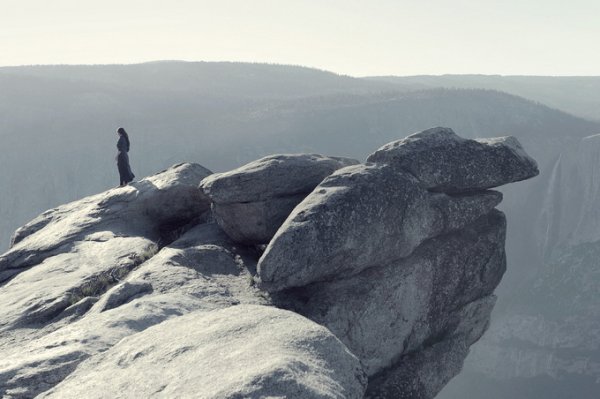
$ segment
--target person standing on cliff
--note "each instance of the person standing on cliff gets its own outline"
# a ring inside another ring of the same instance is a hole
[[[119,138],[117,145],[118,153],[116,157],[117,165],[120,177],[120,182],[119,187],[123,187],[133,180],[135,176],[132,172],[130,167],[128,153],[130,149],[130,142],[129,137],[127,133],[123,127],[119,127],[117,130],[117,134]]]

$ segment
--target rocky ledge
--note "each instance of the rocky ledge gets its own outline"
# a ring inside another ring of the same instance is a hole
[[[485,333],[495,300],[493,293],[506,268],[504,245],[506,226],[504,215],[495,208],[503,197],[491,188],[538,175],[537,166],[513,137],[467,141],[446,128],[433,128],[383,146],[364,162],[315,154],[273,155],[226,173],[214,174],[197,164],[181,164],[122,189],[114,189],[45,212],[15,233],[10,251],[0,256],[0,391],[4,398],[135,397],[261,398],[432,398],[461,368],[470,346]]]

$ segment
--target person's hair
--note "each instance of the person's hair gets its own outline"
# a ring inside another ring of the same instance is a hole
[[[127,151],[129,151],[130,147],[130,141],[127,133],[123,127],[119,127],[117,131],[119,135],[123,136],[125,138],[127,145]]]

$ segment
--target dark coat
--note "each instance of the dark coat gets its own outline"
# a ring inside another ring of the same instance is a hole
[[[120,136],[119,140],[117,144],[118,151],[117,160],[117,164],[120,176],[120,183],[122,184],[131,182],[135,177],[130,167],[128,153],[129,149],[129,145],[127,141],[124,136]]]
[[[117,145],[117,148],[119,152],[129,152],[130,148],[128,141],[123,135],[120,135]]]

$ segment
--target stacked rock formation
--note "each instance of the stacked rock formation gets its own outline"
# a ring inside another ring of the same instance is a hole
[[[327,178],[294,210],[269,244],[258,265],[260,288],[279,293],[284,304],[295,298],[291,306],[298,312],[326,326],[360,358],[371,381],[369,395],[373,397],[433,397],[460,368],[469,346],[480,338],[487,326],[494,301],[493,292],[505,270],[504,244],[506,228],[504,215],[493,208],[501,201],[501,194],[488,188],[534,176],[538,173],[536,163],[528,157],[513,137],[479,140],[463,140],[448,128],[434,128],[386,145],[367,158],[367,164],[340,169]],[[451,361],[439,362],[439,356],[430,356],[442,346]]]
[[[116,189],[48,211],[15,233],[11,249],[0,257],[0,299],[4,305],[0,315],[0,393],[7,398],[44,397],[200,397],[204,398],[263,397],[314,398],[432,398],[461,367],[470,345],[486,331],[494,301],[493,291],[507,267],[504,254],[505,218],[495,207],[503,197],[489,188],[535,176],[538,168],[514,139],[464,140],[446,128],[433,128],[382,147],[361,164],[354,160],[316,155],[279,155],[267,157],[230,172],[215,175],[198,165],[182,164],[123,189]]]
[[[212,200],[213,213],[218,224],[234,241],[247,244],[267,244],[297,204],[301,202],[323,179],[342,167],[360,163],[356,160],[336,157],[327,157],[316,154],[286,154],[265,157],[229,172],[211,175],[202,181],[201,188]]]

